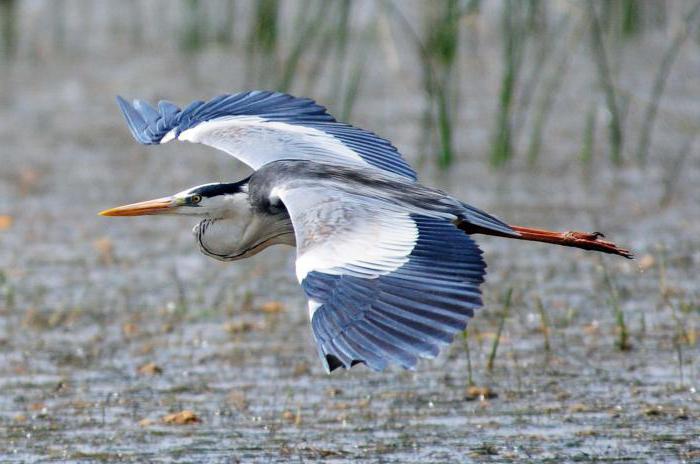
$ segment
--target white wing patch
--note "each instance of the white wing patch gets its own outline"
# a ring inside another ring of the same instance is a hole
[[[311,210],[301,214],[297,223],[302,221],[308,225],[303,230],[296,230],[298,249],[296,267],[297,281],[302,282],[309,272],[316,271],[332,274],[356,275],[368,278],[374,278],[395,271],[406,262],[418,238],[418,230],[410,215],[404,212],[386,211],[381,216],[369,217],[366,212],[356,210],[349,214],[342,214],[342,219],[347,223],[335,222],[324,222],[324,216],[317,211]]]
[[[174,139],[175,139],[175,135],[176,129],[172,129],[164,135],[161,139],[159,143],[164,144],[169,142]]]
[[[322,303],[312,298],[309,298],[308,301],[309,319],[312,320],[313,318],[314,313],[322,306]]]
[[[368,162],[334,136],[314,128],[300,125],[294,125],[276,121],[269,121],[257,116],[236,116],[234,117],[224,117],[203,122],[180,133],[178,140],[205,144],[229,153],[255,169],[275,160],[284,159],[285,155],[297,159],[307,159],[321,162],[326,161],[337,163],[346,162],[353,165],[371,166]],[[161,143],[172,139],[166,134]]]

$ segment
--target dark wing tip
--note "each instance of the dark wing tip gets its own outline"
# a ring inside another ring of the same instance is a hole
[[[154,143],[153,141],[145,135],[148,124],[139,111],[131,104],[126,100],[120,96],[116,96],[116,100],[122,113],[133,136],[139,143],[146,144]]]
[[[327,364],[326,368],[329,373],[339,368],[345,368],[345,367],[341,360],[332,354],[327,354],[326,353],[325,358]]]

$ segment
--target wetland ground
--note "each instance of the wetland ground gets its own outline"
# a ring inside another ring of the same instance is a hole
[[[529,47],[512,107],[513,150],[524,153],[529,145],[552,72],[565,73],[550,107],[537,159],[515,156],[495,168],[490,155],[502,105],[500,7],[490,3],[461,23],[459,61],[444,74],[457,83],[451,124],[453,157],[444,171],[435,160],[442,144],[426,126],[426,97],[420,58],[400,34],[402,26],[380,2],[352,2],[346,65],[335,71],[342,43],[326,61],[319,61],[323,48],[313,41],[294,68],[288,90],[315,98],[392,141],[418,169],[421,179],[515,224],[561,229],[600,230],[636,253],[634,261],[556,247],[479,237],[489,268],[484,304],[464,335],[432,361],[422,361],[414,373],[396,368],[377,374],[361,366],[326,376],[317,358],[302,293],[293,275],[294,250],[276,247],[246,261],[222,265],[199,254],[191,236],[192,220],[172,218],[98,218],[104,208],[172,193],[200,183],[243,178],[247,170],[222,152],[187,144],[145,147],[132,140],[114,102],[115,95],[183,103],[248,88],[278,87],[294,51],[294,8],[321,8],[313,2],[285,2],[280,8],[278,51],[251,46],[250,15],[260,18],[259,4],[238,2],[232,18],[235,35],[215,42],[208,27],[196,42],[197,26],[182,25],[183,7],[169,9],[170,2],[128,2],[119,10],[110,2],[63,2],[59,20],[52,2],[17,2],[15,47],[0,63],[0,461],[9,462],[700,462],[699,332],[700,328],[700,188],[700,147],[694,137],[700,129],[700,47],[695,34],[681,50],[665,85],[647,161],[638,164],[634,151],[657,67],[677,29],[652,28],[623,44],[606,41],[615,85],[625,106],[623,161],[609,158],[607,109],[594,58],[575,34],[585,15],[571,2],[547,2],[555,19],[569,15],[571,60],[540,63],[543,84],[535,88],[539,40]],[[405,9],[406,20],[420,29],[426,3],[394,2]],[[689,2],[678,2],[668,16],[676,26]],[[512,302],[504,316],[505,295],[512,290]]]

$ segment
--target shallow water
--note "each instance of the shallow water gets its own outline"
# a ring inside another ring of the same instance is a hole
[[[114,94],[180,102],[244,88],[243,50],[212,47],[194,55],[182,55],[170,44],[137,47],[107,40],[120,32],[96,34],[95,43],[72,51],[42,53],[40,34],[21,43],[20,58],[0,69],[0,134],[3,166],[0,170],[0,213],[13,221],[0,235],[0,448],[3,461],[238,462],[326,462],[681,461],[700,461],[697,331],[700,327],[697,273],[700,250],[699,192],[700,164],[695,147],[677,180],[671,203],[659,206],[669,162],[700,119],[697,73],[700,67],[696,44],[680,57],[669,82],[648,168],[613,168],[605,159],[605,134],[601,128],[591,175],[584,176],[577,158],[583,121],[581,94],[590,91],[591,67],[579,51],[555,105],[539,167],[530,170],[521,159],[499,173],[486,164],[498,88],[499,50],[489,27],[484,27],[477,55],[464,70],[457,149],[460,161],[445,174],[420,159],[420,78],[410,61],[384,67],[386,48],[373,51],[352,120],[391,139],[420,170],[422,180],[516,224],[564,229],[599,230],[635,251],[636,261],[495,238],[479,238],[490,267],[483,308],[470,326],[468,341],[473,383],[490,388],[498,397],[467,399],[468,369],[465,339],[459,338],[434,361],[421,361],[415,373],[396,369],[377,374],[361,366],[327,376],[321,369],[308,325],[304,299],[293,274],[294,250],[277,247],[246,261],[224,265],[201,256],[192,242],[190,220],[166,218],[102,218],[95,212],[110,206],[156,197],[200,183],[242,178],[247,170],[223,153],[187,144],[142,148],[131,139],[114,102]],[[646,95],[652,73],[644,53],[659,56],[668,38],[654,33],[630,47],[619,80],[630,95]],[[514,298],[491,373],[487,364],[507,288],[514,288]],[[630,350],[619,351],[616,318],[605,271],[611,276],[629,332]],[[162,416],[185,409],[195,411],[199,424],[165,425]],[[644,100],[631,98],[629,135],[634,140]],[[322,98],[332,86],[324,76],[322,89],[304,90],[303,80],[293,90]],[[551,349],[546,352],[538,299],[546,311]],[[44,19],[43,3],[28,3],[28,13]],[[153,376],[138,369],[152,361],[163,371]],[[266,313],[260,309],[268,302],[282,302],[282,311]],[[102,3],[95,15],[110,13]]]

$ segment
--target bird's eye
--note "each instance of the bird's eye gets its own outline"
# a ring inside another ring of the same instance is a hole
[[[200,202],[201,202],[202,198],[201,195],[194,195],[190,197],[190,201],[192,204],[196,204]]]

